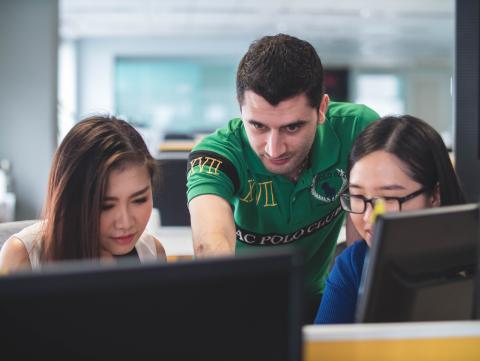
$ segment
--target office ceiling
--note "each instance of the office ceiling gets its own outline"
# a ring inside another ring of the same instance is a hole
[[[385,66],[401,64],[405,66],[427,65],[450,66],[453,62],[454,36],[454,0],[341,0],[335,1],[313,0],[111,0],[60,0],[60,36],[65,39],[120,37],[152,37],[176,39],[193,38],[198,40],[241,41],[250,41],[263,35],[281,32],[292,34],[310,40],[330,63]]]

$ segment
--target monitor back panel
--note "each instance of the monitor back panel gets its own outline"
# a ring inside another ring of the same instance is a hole
[[[460,320],[473,318],[474,293],[479,237],[479,213],[477,205],[463,205],[410,212],[387,214],[379,218],[375,226],[373,244],[366,261],[358,299],[356,317],[357,322],[431,321],[436,320]]]
[[[30,359],[69,360],[73,359],[104,360],[195,360],[299,360],[301,348],[301,290],[302,280],[299,265],[290,256],[269,258],[253,258],[188,262],[169,266],[161,265],[125,266],[109,270],[96,269],[55,272],[30,276],[8,277],[0,280],[0,309],[2,352],[11,355],[16,359]]]

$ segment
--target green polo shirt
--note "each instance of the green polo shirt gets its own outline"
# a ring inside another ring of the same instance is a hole
[[[294,183],[286,177],[269,172],[250,146],[241,119],[234,119],[225,127],[208,136],[195,146],[190,155],[187,183],[187,193],[188,201],[199,195],[208,194],[215,194],[225,199],[232,205],[237,232],[236,252],[271,247],[294,247],[303,251],[305,259],[306,284],[311,293],[318,294],[322,292],[344,216],[339,203],[338,195],[341,189],[347,185],[348,156],[355,137],[371,122],[379,118],[378,114],[363,105],[330,102],[326,116],[326,121],[318,127],[310,154],[309,165]]]

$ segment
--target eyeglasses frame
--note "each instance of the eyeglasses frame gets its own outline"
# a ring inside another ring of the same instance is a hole
[[[367,208],[367,203],[371,205],[372,210],[376,204],[373,203],[379,199],[390,200],[397,200],[399,207],[398,211],[402,211],[402,204],[414,198],[427,191],[424,187],[407,195],[402,197],[378,197],[366,198],[362,196],[364,206],[362,212],[354,212],[350,210],[345,209],[342,202],[342,198],[346,195],[351,196],[347,191],[348,188],[343,192],[339,195],[341,205],[343,210],[350,213],[355,214],[364,214]]]

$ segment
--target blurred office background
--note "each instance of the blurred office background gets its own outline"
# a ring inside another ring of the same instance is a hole
[[[346,0],[335,2],[320,0],[241,0],[0,0],[0,158],[10,161],[11,187],[17,196],[16,219],[38,218],[43,202],[51,158],[57,144],[76,121],[92,113],[111,113],[124,117],[141,131],[154,154],[161,158],[160,146],[167,139],[188,139],[226,124],[228,119],[240,116],[235,97],[235,78],[236,66],[252,41],[264,35],[284,32],[307,40],[315,46],[325,67],[327,90],[333,100],[366,103],[381,114],[410,113],[427,120],[441,133],[448,146],[453,147],[453,113],[452,80],[454,70],[455,0],[372,0],[366,1]]]

